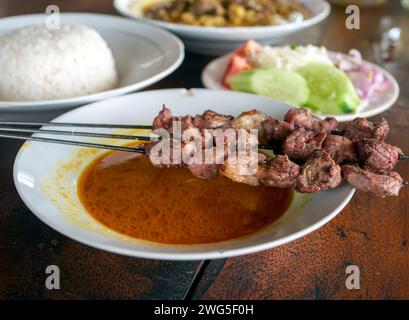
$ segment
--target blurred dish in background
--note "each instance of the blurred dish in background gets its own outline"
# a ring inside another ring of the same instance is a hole
[[[304,7],[296,2],[289,2],[281,0],[171,0],[159,1],[157,0],[142,7],[142,12],[145,17],[161,21],[199,26],[226,27],[277,25],[300,22],[309,17],[309,11]],[[136,1],[130,7],[131,12],[139,13],[140,7]]]
[[[194,25],[170,22],[153,19],[145,17],[143,11],[146,6],[158,3],[158,1],[146,0],[114,0],[114,5],[117,11],[123,15],[162,27],[173,32],[181,37],[185,44],[188,50],[196,53],[208,55],[220,55],[232,51],[242,43],[248,39],[253,39],[266,44],[277,43],[287,36],[293,33],[298,32],[308,27],[318,24],[328,16],[330,12],[330,6],[328,2],[323,0],[300,0],[296,2],[305,9],[306,18],[291,18],[295,20],[287,23],[282,23],[274,25],[252,25],[234,27],[228,26],[216,26],[218,23],[207,23],[203,21],[202,25]],[[209,15],[203,18],[209,21]]]
[[[65,24],[55,29],[48,28],[44,25],[33,25],[12,31],[0,37],[0,69],[2,73],[0,80],[0,100],[11,101],[36,101],[69,98],[110,90],[118,86],[118,78],[112,53],[107,44],[97,31],[84,25],[72,24]]]
[[[174,71],[182,63],[184,56],[184,47],[182,42],[175,36],[164,30],[119,17],[96,14],[89,14],[63,13],[61,17],[61,24],[82,25],[94,29],[106,43],[111,50],[118,77],[118,82],[113,89],[106,88],[99,92],[86,94],[60,98],[54,97],[47,100],[40,100],[47,98],[39,92],[31,94],[32,100],[22,99],[18,101],[12,101],[8,98],[0,102],[0,109],[1,113],[35,112],[57,110],[63,108],[75,106],[124,94],[144,88],[160,80]],[[24,27],[43,24],[46,16],[41,14],[19,16],[1,19],[0,30],[0,36],[10,32]],[[74,59],[74,56],[59,55],[57,59]],[[27,70],[27,74],[31,74],[36,70],[31,70],[29,65],[25,63],[24,66]],[[21,47],[22,51],[29,47],[29,41],[25,41]],[[22,74],[18,67],[14,76],[20,78]],[[48,58],[49,66],[42,62],[42,69],[50,66],[52,61]],[[14,59],[3,60],[3,64],[12,63]],[[97,78],[101,76],[95,69],[93,77]],[[46,87],[38,87],[38,91],[45,91]],[[7,75],[8,81],[13,69],[7,68],[11,73]],[[98,58],[103,53],[99,49]],[[3,72],[0,77],[6,77]],[[4,54],[0,59],[5,59]],[[70,35],[75,38],[79,38],[74,35]],[[75,81],[81,79],[69,79]],[[31,56],[26,53],[27,57]]]

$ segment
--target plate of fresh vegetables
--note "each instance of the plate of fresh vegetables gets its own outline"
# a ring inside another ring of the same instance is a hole
[[[290,105],[309,108],[317,115],[322,117],[333,116],[339,121],[350,121],[357,117],[369,117],[383,112],[392,106],[399,97],[399,87],[397,81],[390,73],[378,66],[362,59],[360,52],[353,49],[347,54],[328,51],[326,48],[311,45],[303,46],[292,45],[280,47],[263,46],[251,39],[231,54],[217,58],[207,65],[202,74],[202,81],[205,87],[211,89],[233,90],[266,96],[286,103]]]

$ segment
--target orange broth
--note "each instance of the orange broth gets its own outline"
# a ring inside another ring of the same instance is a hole
[[[200,244],[213,243],[238,238],[259,231],[276,221],[288,208],[293,198],[293,190],[261,186],[255,187],[233,182],[225,177],[219,176],[209,180],[196,179],[186,168],[158,168],[152,165],[148,158],[137,154],[115,151],[102,156],[89,165],[80,177],[78,192],[82,204],[93,217],[111,229],[123,234],[139,239],[168,244]]]

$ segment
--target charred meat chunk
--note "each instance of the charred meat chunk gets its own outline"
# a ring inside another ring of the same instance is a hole
[[[257,171],[256,176],[264,185],[273,187],[286,188],[293,187],[295,184],[298,175],[300,171],[300,167],[289,159],[287,155],[278,155],[272,160],[264,163],[260,163]]]
[[[188,168],[195,177],[202,179],[209,179],[215,176],[219,175],[219,170],[222,164],[224,163],[225,159],[228,155],[228,151],[226,148],[221,154],[216,151],[216,147],[211,147],[201,151],[201,159],[193,159],[192,163],[188,165]]]
[[[182,150],[179,141],[171,138],[167,138],[157,141],[153,141],[149,143],[144,144],[145,151],[150,160],[153,165],[161,168],[180,167],[184,166],[183,162],[179,159],[175,158],[174,157],[173,149],[178,148]],[[193,147],[193,145],[188,144],[184,147],[187,150]],[[166,143],[170,148],[165,147]]]
[[[232,127],[235,129],[243,129],[247,130],[254,129],[260,129],[261,127],[261,123],[268,118],[265,114],[254,109],[247,112],[244,112],[234,119],[232,123]]]
[[[336,163],[351,162],[357,162],[357,156],[356,156],[354,143],[349,139],[345,137],[336,135],[328,135],[323,144],[323,148],[331,157]]]
[[[169,109],[165,106],[164,105],[162,109],[159,113],[154,119],[153,122],[152,130],[160,129],[164,129],[168,130],[170,129],[172,125],[173,117],[171,110]]]
[[[231,122],[234,118],[234,117],[217,113],[211,110],[208,110],[203,113],[203,115],[197,115],[193,118],[191,115],[181,116],[173,116],[171,111],[166,107],[164,106],[162,110],[159,113],[154,119],[152,129],[164,129],[170,131],[173,127],[175,121],[180,121],[181,125],[181,129],[184,130],[194,127],[200,129],[228,128],[231,127]]]
[[[329,133],[335,130],[337,130],[338,126],[338,122],[335,118],[331,117],[328,117],[323,120],[321,120],[320,125],[320,131]]]
[[[283,145],[283,149],[284,153],[288,155],[291,160],[298,161],[304,161],[314,153],[314,151],[322,149],[322,144],[325,139],[327,135],[326,133],[310,131],[302,128],[295,130],[289,134],[285,140]]]
[[[258,168],[258,164],[266,162],[267,158],[264,154],[258,153],[258,163],[253,163],[249,157],[243,158],[237,157],[237,160],[232,164],[227,163],[221,166],[220,170],[220,174],[226,177],[235,182],[247,184],[253,186],[259,186],[260,182],[258,178],[255,173],[256,173]]]
[[[404,182],[398,173],[392,172],[385,174],[378,174],[353,166],[342,166],[342,173],[345,180],[357,190],[373,194],[373,195],[382,197],[389,196],[398,196],[401,187],[403,186]]]
[[[313,129],[318,127],[319,125],[320,119],[312,115],[309,110],[308,110],[304,108],[300,108],[296,109],[290,109],[286,114],[283,120],[291,124],[296,127],[309,129]]]
[[[356,142],[356,148],[358,155],[359,161],[363,169],[371,171],[377,173],[384,173],[392,171],[399,159],[399,157],[402,153],[401,149],[397,147],[383,142],[375,139],[362,139]]]
[[[296,191],[303,193],[310,193],[337,187],[342,181],[340,165],[339,167],[326,151],[318,151],[303,165],[301,172],[297,179],[296,186]]]
[[[231,127],[231,122],[234,118],[233,116],[220,114],[211,110],[208,110],[203,113],[203,118],[205,119],[206,123],[206,128],[227,128]]]
[[[247,184],[253,186],[257,186],[259,185],[259,181],[257,177],[253,174],[248,171],[248,164],[244,163],[239,163],[235,164],[226,164],[220,167],[220,174],[226,177],[235,182]]]
[[[271,142],[276,141],[281,142],[292,132],[294,128],[293,127],[290,123],[284,121],[280,121],[271,117],[269,117],[261,123],[262,134],[262,138],[268,142]]]
[[[195,127],[202,128],[214,129],[217,128],[227,128],[231,127],[231,122],[234,118],[234,117],[227,115],[223,115],[215,112],[211,110],[208,110],[203,113],[203,115],[199,115],[195,116],[193,120],[193,124]]]
[[[301,128],[308,129],[319,132],[325,132],[329,133],[337,128],[338,124],[337,120],[334,118],[327,118],[323,120],[313,115],[308,109],[302,108],[292,109],[287,112],[283,120],[289,123],[296,128]]]
[[[175,117],[177,116],[173,116],[171,111],[165,106],[164,105],[162,109],[159,113],[154,119],[152,127],[152,130],[163,129],[167,130],[167,131],[171,132],[174,126],[178,121],[180,125],[180,127],[181,131],[194,127],[193,122],[192,116],[191,115],[181,116]]]
[[[356,141],[362,139],[376,139],[381,141],[385,140],[389,131],[389,126],[387,121],[383,117],[380,122],[375,124],[368,120],[364,118],[358,118],[347,124],[344,128],[344,135],[352,141]]]

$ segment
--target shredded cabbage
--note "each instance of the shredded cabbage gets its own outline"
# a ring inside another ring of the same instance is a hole
[[[333,64],[327,53],[327,48],[310,45],[305,46],[299,46],[291,47],[293,46],[276,47],[266,46],[252,58],[252,63],[257,67],[273,67],[293,70],[312,62],[318,63]]]

